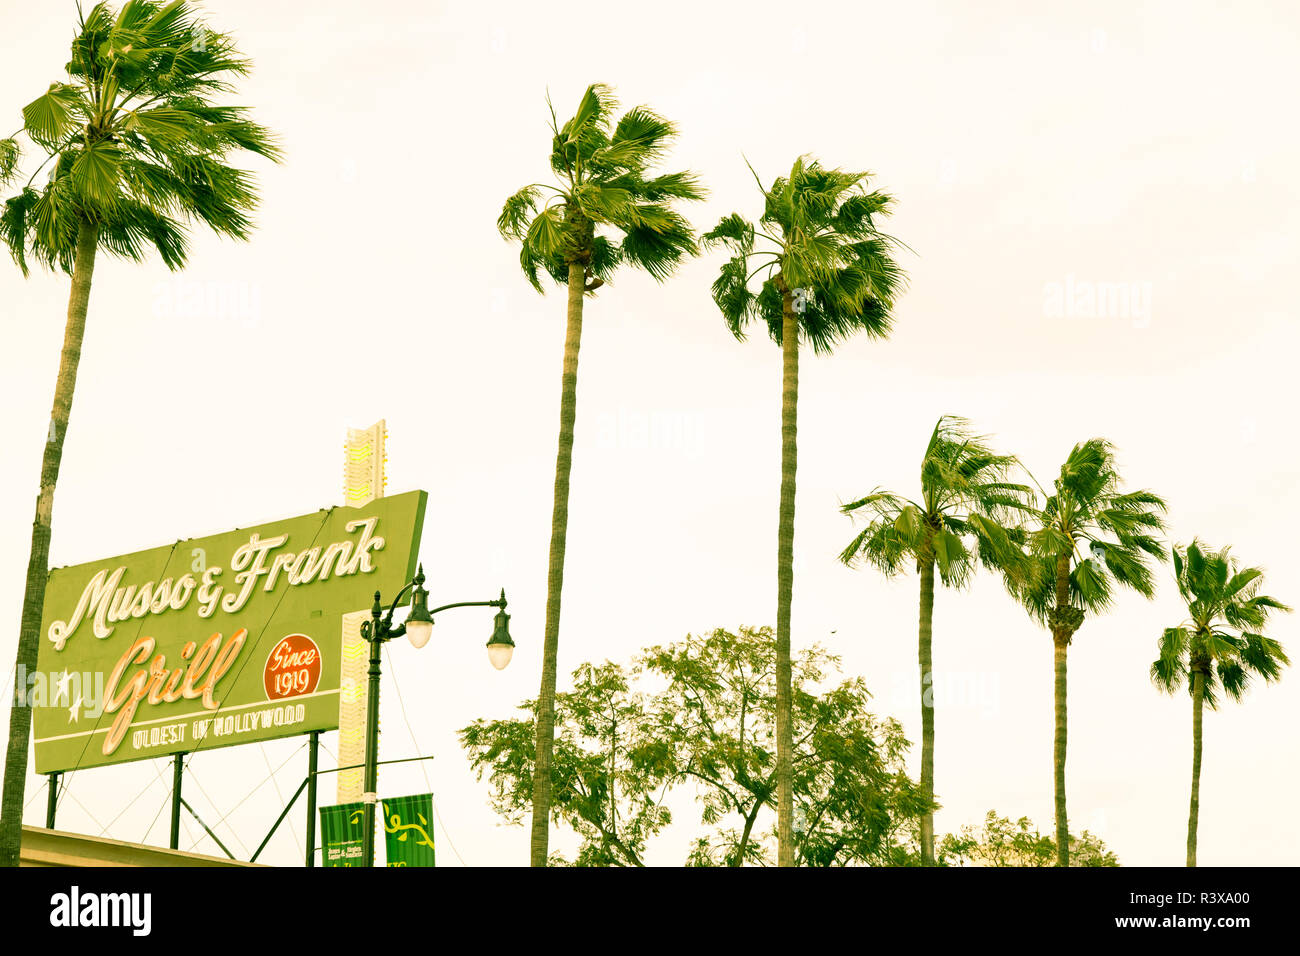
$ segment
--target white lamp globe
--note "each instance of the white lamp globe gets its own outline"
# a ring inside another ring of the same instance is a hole
[[[433,627],[433,621],[414,621],[408,620],[405,625],[407,637],[413,647],[417,649],[424,647],[431,638]]]
[[[514,647],[510,644],[493,643],[488,645],[489,660],[493,667],[498,670],[502,670],[508,665],[512,658]]]

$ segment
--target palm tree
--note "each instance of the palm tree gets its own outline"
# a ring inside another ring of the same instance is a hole
[[[866,513],[870,520],[839,556],[847,566],[865,563],[892,577],[913,563],[920,576],[918,647],[922,716],[921,794],[927,805],[920,822],[921,865],[934,864],[934,712],[931,644],[936,569],[944,586],[964,587],[979,562],[1007,573],[1020,557],[1015,531],[1004,526],[1035,502],[1031,488],[1007,480],[1019,463],[1014,457],[995,454],[983,436],[974,435],[965,419],[945,415],[938,420],[921,461],[921,496],[917,502],[880,489],[841,508],[845,514]]]
[[[1055,683],[1054,787],[1058,866],[1069,866],[1069,836],[1066,803],[1065,770],[1067,743],[1067,651],[1086,614],[1104,611],[1112,605],[1116,586],[1129,588],[1148,598],[1155,594],[1151,559],[1164,560],[1165,550],[1156,536],[1164,530],[1165,501],[1149,490],[1122,493],[1112,445],[1102,439],[1090,439],[1075,446],[1062,466],[1052,494],[1030,516],[1025,564],[1019,578],[1008,583],[1035,619],[1049,628],[1053,639]]]
[[[1165,628],[1159,642],[1159,657],[1151,666],[1151,678],[1158,688],[1172,694],[1187,680],[1192,703],[1193,754],[1191,792],[1187,835],[1186,866],[1196,867],[1199,790],[1202,755],[1202,717],[1204,705],[1216,710],[1220,691],[1240,702],[1253,675],[1270,682],[1280,678],[1281,667],[1290,663],[1280,644],[1261,633],[1272,610],[1291,610],[1276,599],[1258,592],[1264,581],[1260,567],[1242,568],[1226,547],[1216,553],[1195,539],[1189,546],[1174,548],[1172,555],[1178,590],[1187,607],[1188,619],[1177,627]]]
[[[185,225],[200,220],[219,234],[246,240],[256,200],[250,173],[227,164],[229,154],[247,151],[275,160],[279,151],[266,129],[248,120],[245,108],[213,105],[211,96],[232,91],[231,79],[247,74],[250,64],[238,54],[229,36],[208,30],[184,1],[165,4],[131,0],[117,13],[102,3],[80,17],[67,68],[68,82],[58,82],[23,109],[23,125],[12,137],[0,141],[0,181],[6,184],[16,177],[21,155],[18,137],[22,134],[46,156],[18,194],[6,202],[0,218],[0,233],[25,275],[29,259],[71,274],[71,290],[48,439],[44,452],[24,597],[16,665],[19,674],[34,672],[48,567],[53,502],[80,358],[93,272],[99,250],[137,263],[155,249],[168,269],[181,269],[187,258]],[[11,716],[0,823],[0,865],[17,865],[31,721],[31,710],[15,702]],[[34,186],[38,173],[49,168],[45,184]]]
[[[550,162],[556,185],[528,184],[507,200],[497,223],[503,236],[521,242],[520,264],[528,280],[541,293],[540,272],[544,270],[556,283],[567,284],[567,323],[564,350],[541,685],[538,700],[531,847],[532,866],[547,866],[559,629],[576,403],[577,370],[585,297],[607,282],[621,263],[644,269],[660,282],[670,276],[681,260],[697,252],[693,229],[673,207],[676,200],[699,200],[704,194],[692,173],[684,172],[651,175],[651,167],[661,160],[677,132],[672,124],[643,105],[630,109],[615,123],[616,102],[609,88],[594,84],[586,90],[573,117],[560,127],[551,109],[552,144]]]
[[[732,253],[711,290],[731,332],[742,341],[748,324],[755,319],[765,322],[769,335],[782,349],[781,477],[777,551],[777,627],[776,640],[778,843],[778,865],[794,866],[790,629],[795,496],[798,351],[801,340],[810,343],[816,353],[829,353],[840,342],[858,331],[882,339],[891,329],[892,309],[905,277],[891,255],[895,240],[877,231],[875,218],[887,214],[892,199],[880,191],[866,191],[867,173],[824,168],[819,162],[799,157],[787,177],[779,177],[766,189],[755,174],[765,205],[757,227],[736,213],[726,217],[703,238],[708,246],[722,245]],[[750,288],[750,280],[761,274],[764,278],[757,293]]]

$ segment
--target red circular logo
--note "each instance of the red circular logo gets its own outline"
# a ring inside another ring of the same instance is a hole
[[[295,697],[314,692],[319,682],[321,671],[321,656],[318,646],[310,637],[302,634],[290,634],[277,643],[268,656],[264,671],[264,687],[268,699],[273,700]]]

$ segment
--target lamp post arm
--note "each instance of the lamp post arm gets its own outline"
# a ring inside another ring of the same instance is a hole
[[[436,608],[430,609],[430,616],[434,615],[442,611],[454,608],[476,606],[488,606],[500,608],[506,608],[506,601],[504,597],[500,599],[488,601],[468,602],[458,602],[441,606]]]
[[[392,620],[396,609],[403,599],[414,587],[414,582],[408,582],[398,593],[390,605],[384,617],[382,629],[388,636],[400,636],[401,633],[391,628]]]

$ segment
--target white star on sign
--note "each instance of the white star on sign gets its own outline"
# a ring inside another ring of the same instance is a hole
[[[66,699],[70,699],[68,687],[70,681],[73,675],[65,670],[64,670],[56,681],[57,688],[55,697],[56,701],[61,697]]]
[[[79,710],[83,703],[83,698],[81,694],[79,694],[76,700],[69,709],[70,713],[70,722],[76,722],[79,720]]]

